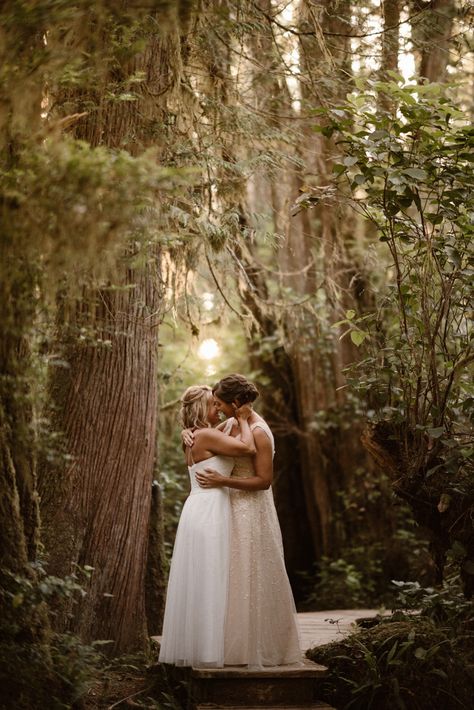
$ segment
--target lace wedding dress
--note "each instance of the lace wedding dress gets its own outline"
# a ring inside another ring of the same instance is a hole
[[[183,507],[176,536],[170,571],[159,660],[181,666],[220,667],[224,666],[224,631],[229,579],[229,534],[230,512],[229,491],[228,487],[205,489],[201,488],[195,478],[196,472],[210,466],[224,476],[230,476],[234,463],[234,458],[223,456],[215,456],[188,467],[191,485],[191,492]]]
[[[230,511],[231,526],[229,589],[225,631],[224,659],[226,665],[246,665],[251,668],[296,663],[302,660],[297,628],[295,605],[285,566],[281,533],[271,488],[266,490],[250,491],[230,490]],[[235,461],[232,477],[249,477],[255,475],[251,457],[238,457]],[[260,420],[250,428],[260,427],[269,437],[274,453],[274,439],[270,429],[264,420]],[[229,434],[235,420],[230,419],[224,431]]]

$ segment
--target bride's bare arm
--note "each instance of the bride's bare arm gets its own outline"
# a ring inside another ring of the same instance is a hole
[[[232,456],[246,456],[256,454],[256,449],[253,434],[248,423],[249,412],[238,413],[238,418],[241,434],[240,439],[235,438],[215,429],[210,428],[202,429],[195,433],[199,436],[199,448],[204,451],[208,451],[214,454],[220,454]]]
[[[194,432],[191,428],[181,430],[181,436],[183,444],[186,446],[192,447],[194,444]],[[228,420],[225,420],[219,424],[215,429],[219,431],[223,431],[224,427],[225,427]]]
[[[240,478],[223,476],[216,471],[210,468],[204,468],[204,472],[196,472],[196,478],[201,486],[206,487],[227,487],[240,490],[251,491],[268,489],[271,485],[273,478],[273,463],[272,446],[269,437],[260,427],[254,429],[253,434],[257,453],[254,459],[254,465],[255,475],[251,477]]]

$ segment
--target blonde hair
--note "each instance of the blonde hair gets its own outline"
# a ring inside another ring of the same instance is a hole
[[[181,399],[181,405],[180,416],[182,424],[186,428],[198,428],[209,427],[208,416],[208,411],[209,403],[213,396],[211,387],[204,385],[195,385],[187,388]]]

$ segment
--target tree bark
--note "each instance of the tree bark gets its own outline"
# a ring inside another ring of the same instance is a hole
[[[302,308],[296,318],[293,312],[287,326],[291,360],[296,384],[299,413],[303,485],[316,556],[337,554],[355,539],[355,530],[345,508],[345,499],[361,471],[373,472],[373,467],[360,442],[362,424],[353,413],[345,391],[343,369],[361,356],[349,337],[340,340],[340,334],[329,326],[343,317],[348,308],[363,312],[371,303],[365,287],[364,272],[357,260],[354,217],[343,204],[322,200],[311,210],[303,211],[294,218],[288,230],[288,244],[280,264],[291,274],[283,282],[303,297],[318,294],[319,312],[310,307]],[[302,111],[307,112],[317,106],[336,103],[344,99],[351,82],[351,73],[348,35],[351,22],[351,2],[343,1],[335,8],[323,3],[301,3],[300,46],[302,66]],[[314,132],[309,123],[299,148],[300,156],[306,160],[306,173],[298,177],[292,191],[296,198],[301,184],[323,189],[331,182],[335,147],[332,140]],[[379,533],[381,520],[367,520],[366,539]],[[325,100],[323,105],[318,86],[321,76],[331,76],[331,82],[325,91]],[[325,44],[324,34],[330,37],[330,46]]]
[[[417,0],[414,4],[416,9],[424,11],[421,18],[414,23],[412,31],[414,45],[418,58],[418,74],[431,82],[442,82],[446,80],[446,73],[449,62],[449,50],[454,19],[456,12],[455,0],[434,0],[428,3]]]
[[[400,8],[399,0],[383,0],[382,5],[383,18],[382,53],[380,72],[381,80],[389,80],[389,71],[398,72],[399,38]]]
[[[383,0],[382,7],[383,20],[382,47],[382,53],[379,73],[379,77],[382,82],[386,82],[393,81],[393,77],[389,76],[391,72],[398,73],[398,61],[400,38],[399,34],[400,14],[400,7],[399,0]],[[393,99],[383,90],[379,92],[378,102],[381,109],[386,111],[395,110]]]
[[[59,313],[57,346],[62,352],[68,368],[52,373],[51,396],[55,406],[54,423],[64,431],[66,452],[72,457],[70,465],[60,472],[44,465],[42,471],[41,489],[45,540],[50,559],[50,571],[63,575],[76,564],[93,567],[85,599],[74,610],[74,616],[66,609],[61,622],[87,641],[100,638],[113,640],[111,650],[116,653],[142,650],[147,642],[145,586],[157,411],[157,342],[161,300],[160,255],[156,247],[146,247],[139,256],[132,245],[119,274],[117,288],[97,291],[87,289],[82,300]],[[136,102],[110,101],[101,87],[91,94],[63,96],[63,110],[81,111],[86,102],[95,102],[95,110],[77,126],[76,135],[94,145],[125,148],[135,155],[149,145],[163,146],[170,102],[179,83],[180,61],[180,39],[176,28],[164,38],[148,33],[146,50],[120,65],[120,73],[123,80],[144,71],[145,79],[138,90],[139,96]],[[81,345],[77,338],[81,327],[92,328],[98,345]],[[126,264],[140,256],[146,265],[133,268]]]

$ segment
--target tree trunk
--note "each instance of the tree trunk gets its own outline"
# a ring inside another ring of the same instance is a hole
[[[143,649],[147,640],[145,581],[154,459],[157,406],[157,340],[161,301],[160,256],[156,247],[146,247],[141,255],[130,249],[117,288],[85,291],[82,301],[61,312],[56,347],[62,350],[68,368],[52,373],[51,395],[55,406],[55,424],[64,431],[66,451],[73,458],[64,471],[43,466],[41,490],[45,540],[50,559],[50,570],[63,575],[76,564],[93,568],[85,599],[63,623],[86,640],[111,639],[113,652],[129,652]],[[145,79],[138,90],[139,98],[136,102],[110,101],[103,86],[93,94],[63,97],[64,110],[80,111],[89,100],[97,106],[76,129],[76,135],[94,145],[125,148],[135,154],[148,145],[164,145],[163,127],[167,125],[168,104],[178,86],[180,67],[180,41],[176,28],[165,39],[148,34],[146,50],[119,66],[122,80],[144,71]],[[83,327],[93,329],[97,344],[82,346],[77,337]],[[145,266],[131,268],[126,262],[138,257],[145,260]]]
[[[34,377],[30,347],[30,339],[35,320],[39,276],[35,238],[22,227],[22,203],[9,187],[8,177],[18,169],[24,152],[37,150],[41,116],[41,103],[45,66],[42,37],[46,29],[41,16],[35,24],[19,22],[12,2],[5,2],[0,11],[0,63],[4,69],[0,90],[0,167],[2,172],[0,202],[0,554],[0,706],[19,708],[45,706],[52,697],[57,697],[59,681],[53,670],[49,644],[51,628],[48,610],[45,604],[37,601],[38,579],[32,563],[36,563],[40,533],[36,466],[36,438],[34,430],[32,384]]]
[[[424,10],[421,20],[417,20],[412,29],[413,41],[418,58],[418,74],[431,82],[442,82],[446,80],[446,70],[449,63],[449,50],[454,18],[456,11],[455,0],[434,0],[428,3],[422,3],[418,0],[414,4],[416,9]]]
[[[320,260],[324,269],[318,273],[323,280],[326,297],[324,307],[328,314],[319,319],[309,309],[301,314],[298,336],[291,354],[298,390],[298,400],[302,427],[301,448],[303,455],[303,471],[309,515],[313,530],[313,541],[318,555],[333,555],[341,543],[341,532],[335,524],[335,515],[338,505],[333,493],[344,489],[350,473],[344,465],[344,452],[349,446],[350,433],[346,431],[345,446],[341,449],[337,424],[327,429],[321,427],[321,414],[325,412],[325,418],[335,414],[343,399],[336,389],[343,384],[341,372],[341,346],[336,334],[332,335],[324,321],[326,316],[329,321],[339,319],[337,298],[346,288],[347,276],[344,266],[345,255],[342,229],[335,206],[325,205],[314,210],[301,213],[293,221],[290,237],[289,252],[285,265],[290,271],[302,274],[290,277],[287,282],[301,295],[315,293],[316,268],[310,264]],[[323,30],[347,34],[350,2],[339,3],[337,16],[332,15],[331,8],[302,2],[301,30],[313,31],[315,35],[301,36],[302,69],[307,82],[302,86],[304,112],[318,104],[317,79],[319,72],[330,72],[334,83],[332,98],[336,100],[343,86],[345,92],[350,74],[348,67],[348,38],[334,38],[330,54],[321,35]],[[309,179],[319,185],[327,185],[330,180],[332,147],[324,137],[316,138],[309,129],[299,150],[306,159]]]
[[[399,0],[383,0],[382,6],[383,16],[382,53],[380,75],[382,80],[389,80],[388,71],[398,72],[399,38],[400,8]]]
[[[373,467],[360,442],[362,426],[346,395],[343,369],[359,357],[359,352],[348,336],[341,340],[340,333],[331,328],[331,323],[342,319],[348,308],[363,312],[371,303],[366,291],[364,273],[357,260],[354,217],[343,203],[335,203],[323,198],[310,210],[303,211],[294,217],[288,231],[288,243],[280,265],[290,273],[283,282],[301,297],[312,296],[316,307],[306,306],[292,313],[287,325],[290,354],[296,385],[301,430],[300,445],[303,484],[316,555],[336,556],[345,546],[353,544],[356,532],[345,506],[360,473],[373,471]],[[302,60],[302,113],[322,104],[317,84],[322,76],[331,76],[330,89],[325,91],[326,101],[331,104],[343,100],[351,82],[351,73],[348,35],[351,23],[351,2],[343,1],[335,8],[325,4],[302,2],[300,49]],[[293,186],[293,195],[297,197],[300,184],[324,191],[324,187],[331,183],[335,147],[331,140],[314,132],[309,123],[298,152],[306,162],[306,171]],[[376,515],[373,520],[367,520],[366,538],[377,535],[383,522]],[[330,38],[330,48],[323,42],[325,32]]]
[[[389,81],[394,79],[390,76],[390,72],[398,73],[399,35],[400,13],[400,7],[399,0],[383,0],[382,6],[384,31],[382,35],[382,54],[379,75],[381,81]],[[389,110],[394,105],[386,93],[382,91],[379,95],[379,104],[382,109]]]
[[[75,339],[62,344],[63,356],[69,367],[61,373],[54,373],[51,394],[62,423],[68,452],[73,458],[63,475],[60,494],[51,471],[43,471],[41,493],[44,524],[44,541],[49,554],[49,569],[53,574],[62,575],[71,570],[71,564],[94,567],[84,600],[76,606],[70,628],[86,640],[113,639],[115,651],[129,651],[143,648],[147,637],[144,591],[157,407],[156,352],[157,313],[160,307],[159,278],[156,265],[151,260],[141,274],[129,271],[123,290],[118,292],[93,294],[103,300],[103,306],[96,314],[98,340],[109,341],[110,346],[78,346]],[[63,325],[60,331],[64,339],[67,331]]]

